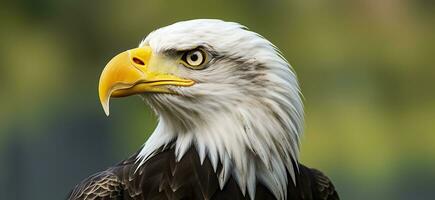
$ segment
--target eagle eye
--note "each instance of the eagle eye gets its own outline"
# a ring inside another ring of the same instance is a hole
[[[207,56],[207,54],[201,49],[195,49],[193,50],[185,51],[181,59],[182,60],[184,65],[190,68],[197,69],[202,69],[202,65],[205,63]]]

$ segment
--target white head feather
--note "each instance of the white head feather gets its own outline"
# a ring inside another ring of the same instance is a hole
[[[186,151],[194,144],[202,162],[208,157],[216,171],[219,161],[223,166],[222,171],[217,172],[221,188],[225,185],[230,176],[234,177],[244,195],[247,188],[250,198],[254,200],[257,181],[263,184],[279,199],[285,199],[287,192],[287,173],[291,175],[294,184],[297,163],[299,151],[299,139],[303,131],[303,105],[297,79],[289,64],[281,55],[275,46],[261,36],[236,23],[214,20],[203,19],[180,22],[159,29],[149,34],[139,46],[150,45],[156,55],[169,50],[187,50],[201,46],[214,55],[207,68],[201,70],[183,69],[182,65],[175,75],[194,80],[196,84],[190,87],[176,87],[170,88],[182,95],[156,94],[147,94],[143,95],[145,101],[149,103],[159,116],[158,126],[147,141],[139,154],[138,159],[142,164],[156,153],[161,147],[174,144],[177,160],[181,159]]]

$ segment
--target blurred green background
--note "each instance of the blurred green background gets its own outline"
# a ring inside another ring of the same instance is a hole
[[[151,30],[182,20],[197,18],[216,18],[238,22],[263,35],[279,47],[298,73],[306,104],[306,129],[302,144],[302,162],[322,170],[332,178],[343,199],[433,199],[435,195],[435,65],[435,2],[428,0],[331,0],[327,1],[311,0],[268,1],[264,0],[176,1],[162,0],[146,1],[142,0],[130,1],[16,0],[1,3],[0,13],[0,199],[63,199],[74,185],[92,173],[102,170],[135,152],[144,142],[155,126],[155,115],[136,97],[112,101],[110,118],[105,117],[97,97],[97,85],[100,73],[108,60],[118,52],[135,47]]]

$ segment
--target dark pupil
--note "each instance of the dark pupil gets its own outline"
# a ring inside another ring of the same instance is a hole
[[[198,55],[194,54],[192,55],[191,56],[191,60],[193,61],[197,61],[198,59]]]

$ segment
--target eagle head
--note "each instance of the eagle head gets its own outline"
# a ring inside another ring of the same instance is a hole
[[[256,183],[261,182],[269,188],[279,200],[285,197],[288,180],[286,174],[290,173],[294,183],[295,164],[298,160],[299,146],[299,138],[303,131],[303,107],[297,78],[291,67],[273,44],[258,34],[237,23],[206,19],[179,22],[153,31],[140,43],[139,47],[118,54],[105,67],[101,75],[99,86],[99,97],[105,112],[109,114],[109,97],[121,97],[137,94],[153,108],[159,117],[159,122],[155,130],[142,148],[137,159],[142,163],[157,153],[160,148],[170,145],[175,149],[177,159],[181,159],[186,151],[192,146],[196,148],[202,163],[207,156],[216,171],[219,162],[224,167],[217,172],[221,188],[231,175],[235,178],[243,193],[247,190],[252,199],[255,194]]]

